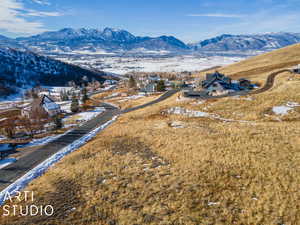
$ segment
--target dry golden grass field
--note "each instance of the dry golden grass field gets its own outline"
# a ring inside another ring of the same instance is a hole
[[[67,156],[41,177],[33,181],[26,189],[36,192],[34,205],[54,205],[55,215],[49,218],[40,216],[32,217],[1,217],[1,224],[55,224],[134,225],[150,224],[157,225],[198,225],[228,224],[275,225],[279,224],[292,225],[300,223],[300,107],[296,107],[283,116],[275,115],[271,108],[284,105],[288,102],[300,102],[300,75],[285,73],[278,76],[272,89],[261,94],[237,98],[231,97],[201,102],[197,100],[182,99],[178,102],[178,96],[174,96],[156,105],[120,116],[115,123],[100,133],[91,141],[77,151]],[[299,51],[300,45],[277,51],[282,58],[276,56],[276,51],[223,69],[233,74],[253,70],[257,67],[272,65],[272,70],[286,68],[272,64],[300,60]],[[168,114],[167,109],[177,107],[214,114],[229,120],[203,117],[199,118]],[[247,76],[261,82],[265,80],[267,71],[262,70],[262,79],[259,73]],[[174,122],[181,125],[174,128]]]

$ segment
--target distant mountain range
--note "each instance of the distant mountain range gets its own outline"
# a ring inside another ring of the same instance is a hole
[[[249,51],[249,50],[260,51],[268,51],[280,48],[300,42],[300,33],[276,33],[252,35],[234,35],[226,34],[192,44],[187,44],[172,36],[148,37],[143,37],[135,36],[127,31],[118,29],[106,28],[102,30],[81,28],[81,29],[65,28],[59,31],[47,32],[35,36],[13,39],[0,36],[0,46],[22,49],[28,49],[45,54],[53,53],[58,54],[66,54],[70,53],[75,54],[94,53],[92,54],[119,53],[156,53],[173,52],[177,53],[196,52]]]
[[[148,37],[139,37],[133,35],[127,31],[109,28],[105,28],[104,30],[92,29],[84,29],[86,28],[78,29],[67,28],[54,32],[46,32],[35,36],[24,38],[20,38],[16,39],[16,42],[28,48],[42,52],[61,52],[65,53],[70,52],[92,52],[96,53],[115,52],[140,51],[180,51],[189,50],[189,48],[186,44],[171,36],[161,36],[156,38]]]
[[[300,42],[300,33],[285,33],[279,32],[281,33],[275,33],[255,35],[232,35],[226,34],[210,39],[205,40],[194,44],[189,45],[190,48],[196,51],[242,51],[253,50],[268,51],[288,46],[289,45],[295,44]]]
[[[94,80],[105,81],[104,76],[107,75],[103,72],[95,72],[87,70],[77,66],[64,63],[45,56],[41,56],[29,51],[22,51],[9,48],[4,48],[0,47],[0,96],[6,96],[18,92],[20,88],[29,88],[37,85],[60,86],[66,85],[68,81],[75,81],[78,85],[86,75],[89,80],[96,79]]]

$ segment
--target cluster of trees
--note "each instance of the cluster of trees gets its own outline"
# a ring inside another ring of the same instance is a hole
[[[156,91],[161,92],[165,91],[166,89],[165,83],[164,80],[160,80],[160,82],[159,80],[156,87]]]
[[[134,76],[130,76],[128,83],[128,87],[131,88],[135,89],[137,86],[136,80],[132,77]]]
[[[52,117],[50,117],[45,113],[41,111],[34,111],[36,112],[32,112],[32,118],[29,118],[25,116],[16,117],[5,120],[1,125],[1,129],[0,130],[1,134],[5,136],[10,139],[15,137],[17,133],[17,132],[21,132],[26,133],[29,137],[33,138],[34,134],[38,133],[44,130],[48,127],[49,124],[52,124],[52,129],[59,129],[63,127],[62,119],[59,115]]]
[[[72,96],[71,107],[71,111],[74,113],[78,112],[80,107],[79,106],[79,97],[74,94],[76,93],[73,93]],[[81,91],[81,100],[83,104],[84,108],[86,106],[87,102],[89,99],[89,97],[87,93],[87,89],[85,88],[84,87]]]
[[[165,81],[163,80],[159,80],[161,81],[155,82],[157,83],[156,87],[156,91],[161,92],[165,91],[166,89]],[[137,87],[137,83],[133,76],[130,76],[129,79],[128,83],[128,87],[132,89],[136,89]]]

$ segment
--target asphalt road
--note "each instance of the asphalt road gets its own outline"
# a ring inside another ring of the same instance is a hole
[[[282,73],[287,72],[291,72],[293,71],[286,69],[285,69],[278,71],[274,72],[267,77],[267,80],[265,84],[262,88],[259,89],[249,93],[250,94],[259,94],[264,92],[267,91],[273,87],[276,76],[277,76]]]
[[[117,108],[111,105],[103,103],[99,106],[106,108],[106,111],[93,119],[85,123],[81,126],[77,128],[55,140],[41,147],[29,154],[23,157],[15,163],[11,164],[4,168],[0,170],[0,191],[4,189],[18,179],[24,175],[30,170],[61,150],[63,148],[71,144],[75,141],[79,139],[91,131],[112,119],[113,116],[130,112],[147,107],[160,102],[168,98],[179,91],[177,90],[172,90],[165,93],[157,99],[146,104],[128,109],[121,111]]]

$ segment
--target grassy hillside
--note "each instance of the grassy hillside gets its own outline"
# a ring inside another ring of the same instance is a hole
[[[233,224],[300,224],[300,194],[299,190],[300,184],[300,107],[295,107],[285,115],[276,115],[272,110],[274,106],[284,105],[288,102],[300,102],[300,76],[283,73],[276,79],[275,86],[270,90],[262,94],[243,97],[232,97],[203,101],[183,99],[176,96],[156,105],[121,116],[117,122],[102,132],[92,141],[65,158],[41,177],[32,182],[26,190],[35,190],[35,205],[53,204],[56,214],[50,218],[40,216],[34,217],[1,217],[1,224],[115,224],[122,225],[145,224],[160,225]],[[255,61],[258,66],[268,65],[272,65],[270,54],[278,64],[281,58],[272,52],[262,56],[260,56],[224,69],[233,73],[255,68]],[[168,114],[167,110],[173,107],[179,107],[191,110],[208,113],[215,116],[200,118]],[[287,57],[286,60],[293,61],[293,57]],[[181,125],[174,127],[174,122]]]
[[[263,81],[269,73],[280,69],[287,68],[300,64],[300,44],[297,44],[290,46],[277,50],[247,59],[238,63],[233,64],[229,66],[218,69],[219,71],[229,75],[234,78],[239,78],[244,77],[260,81]],[[208,72],[206,70],[199,75],[203,76]],[[214,71],[213,69],[209,72]]]

